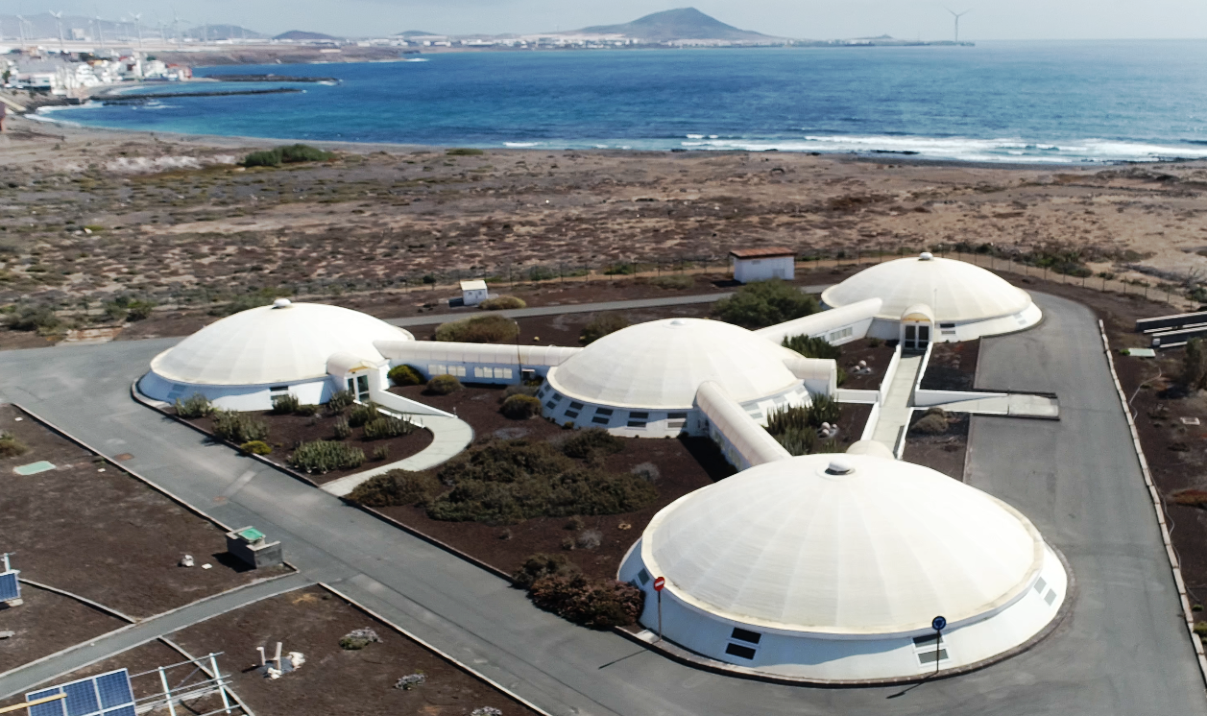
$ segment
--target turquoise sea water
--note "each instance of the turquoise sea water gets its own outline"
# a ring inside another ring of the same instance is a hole
[[[494,147],[762,150],[833,152],[900,152],[923,158],[987,161],[1074,163],[1207,157],[1207,41],[1106,41],[1100,42],[992,42],[970,47],[855,48],[461,53],[429,55],[416,62],[199,68],[195,75],[270,73],[339,78],[337,85],[288,85],[306,90],[297,94],[162,99],[139,105],[90,105],[45,113],[47,119],[130,129],[277,138]],[[274,84],[191,84],[147,86],[146,92],[263,88]]]

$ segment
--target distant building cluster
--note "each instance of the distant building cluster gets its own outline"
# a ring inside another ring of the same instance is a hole
[[[163,82],[191,79],[191,68],[166,63],[140,52],[100,51],[96,53],[78,52],[44,51],[40,48],[14,50],[0,57],[0,73],[5,88],[22,89],[58,95],[72,95],[87,89],[129,81],[158,80]]]

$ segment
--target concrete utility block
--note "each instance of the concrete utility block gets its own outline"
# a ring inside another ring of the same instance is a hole
[[[283,563],[283,549],[279,541],[273,542],[268,542],[264,534],[252,527],[248,526],[226,533],[226,539],[228,552],[250,566],[256,569],[266,567],[276,566]]]

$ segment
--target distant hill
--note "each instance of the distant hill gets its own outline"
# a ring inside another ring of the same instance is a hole
[[[296,30],[292,30],[271,38],[277,40],[336,40],[337,38],[326,34],[320,33]]]
[[[414,30],[409,30],[400,33],[396,36],[405,37],[421,37],[426,36],[439,37],[443,36],[436,33]]]
[[[213,40],[236,39],[261,39],[267,36],[237,25],[225,24],[212,24],[195,27],[186,31],[185,36]]]
[[[577,32],[584,34],[614,34],[648,42],[661,42],[679,40],[711,40],[754,41],[775,39],[760,33],[743,30],[721,22],[693,8],[681,8],[651,14],[625,24],[587,27]]]

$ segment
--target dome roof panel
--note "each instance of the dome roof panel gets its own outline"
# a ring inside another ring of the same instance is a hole
[[[1025,517],[995,498],[922,466],[870,455],[850,454],[842,456],[853,469],[849,474],[827,474],[831,456],[813,455],[761,465],[679,499],[657,515],[643,534],[642,558],[650,569],[664,576],[677,597],[705,611],[740,622],[790,630],[842,634],[902,632],[926,627],[936,614],[943,614],[954,624],[1005,605],[1026,589],[1042,567],[1044,546],[1040,535]]]
[[[690,408],[702,382],[712,380],[724,386],[735,400],[742,402],[777,394],[800,382],[785,365],[781,347],[747,330],[724,322],[690,318],[661,320],[638,324],[600,338],[550,372],[549,381],[562,394],[596,404],[657,408]]]
[[[259,385],[292,382],[326,376],[328,359],[336,353],[343,353],[378,362],[383,359],[372,343],[377,340],[414,338],[409,332],[357,311],[321,304],[279,303],[246,310],[209,325],[153,359],[151,366],[155,373],[171,381],[207,385]]]
[[[910,257],[871,266],[823,292],[822,299],[826,305],[836,308],[871,298],[880,298],[884,301],[877,318],[897,320],[910,308],[919,304],[929,306],[938,322],[959,322],[984,320],[1017,314],[1031,306],[1031,296],[989,271],[970,263],[951,259]]]

